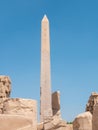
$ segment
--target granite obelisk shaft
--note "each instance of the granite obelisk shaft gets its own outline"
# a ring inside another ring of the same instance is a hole
[[[41,81],[40,86],[41,84],[40,89],[40,118],[41,122],[42,122],[51,117],[52,115],[52,110],[51,95],[51,76],[50,72],[51,74],[50,65],[50,45],[49,30],[49,22],[47,17],[45,16],[47,15],[45,15],[42,20],[41,25]]]

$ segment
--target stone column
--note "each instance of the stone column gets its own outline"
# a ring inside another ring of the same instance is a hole
[[[49,22],[47,17],[45,16],[47,15],[45,15],[42,20],[41,27],[41,81],[40,86],[41,84],[40,89],[40,118],[41,122],[42,122],[51,117],[52,115],[52,110],[51,95],[51,81],[50,66],[50,45],[49,30]]]

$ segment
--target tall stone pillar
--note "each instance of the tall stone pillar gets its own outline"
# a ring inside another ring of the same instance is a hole
[[[41,84],[40,89],[40,118],[41,122],[45,121],[46,120],[52,116],[52,108],[51,93],[51,81],[50,66],[50,45],[49,30],[49,22],[47,16],[45,15],[42,20],[41,25],[41,81],[40,86]]]

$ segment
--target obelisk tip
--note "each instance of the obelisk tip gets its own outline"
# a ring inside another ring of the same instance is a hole
[[[45,14],[42,20],[42,22],[46,21],[44,22],[48,21],[48,19],[46,15],[47,14]]]

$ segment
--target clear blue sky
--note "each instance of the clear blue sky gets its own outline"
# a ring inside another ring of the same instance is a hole
[[[80,113],[85,111],[85,106],[92,91],[98,92],[98,0],[55,0],[57,1],[49,0],[1,0],[0,3],[0,75],[9,75],[12,81],[12,92],[11,97],[17,97],[30,98],[38,100],[39,105],[40,95],[40,44],[41,20],[45,13],[48,17],[50,22],[51,48],[51,65],[52,91],[60,90],[61,96],[61,101],[62,117],[68,121],[72,121],[76,115]]]

